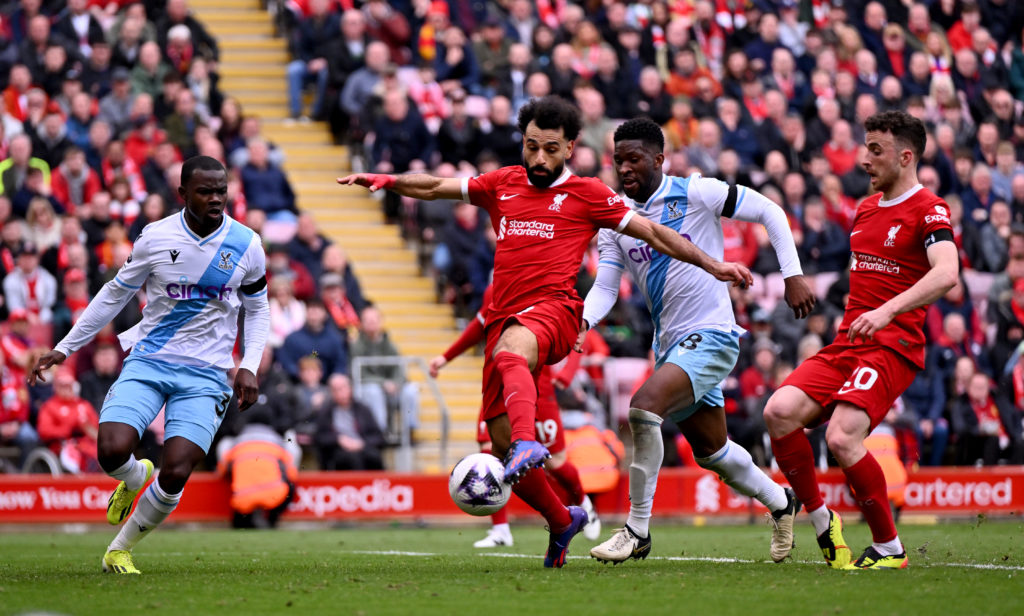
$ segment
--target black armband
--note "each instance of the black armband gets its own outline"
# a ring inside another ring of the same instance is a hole
[[[729,185],[726,199],[723,208],[721,216],[724,217],[730,218],[734,215],[737,204],[738,189],[736,185]]]
[[[953,233],[950,229],[940,229],[927,235],[924,242],[924,247],[927,248],[933,244],[943,241],[955,241]]]
[[[246,295],[254,295],[266,288],[267,284],[266,276],[265,275],[253,283],[242,285],[240,288],[241,292]]]

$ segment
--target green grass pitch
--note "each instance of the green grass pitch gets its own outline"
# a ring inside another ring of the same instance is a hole
[[[586,556],[592,544],[580,535],[574,540],[566,567],[560,571],[541,568],[546,536],[539,524],[514,526],[516,546],[492,551],[474,550],[471,542],[483,536],[483,527],[429,528],[352,526],[343,529],[254,531],[160,529],[134,550],[141,577],[100,574],[100,560],[114,529],[76,534],[10,531],[0,533],[0,615],[40,611],[79,615],[168,614],[195,616],[210,614],[440,614],[468,615],[659,614],[710,616],[725,614],[763,615],[1020,614],[1024,611],[1024,520],[1016,519],[899,527],[912,561],[909,569],[898,572],[844,572],[829,570],[820,558],[809,523],[801,519],[794,559],[778,565],[767,560],[768,527],[653,525],[653,551],[649,560],[613,566],[600,564]],[[857,555],[871,538],[867,526],[850,522],[845,534]]]

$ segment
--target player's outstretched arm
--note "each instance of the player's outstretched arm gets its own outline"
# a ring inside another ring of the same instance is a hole
[[[436,378],[443,367],[472,347],[480,343],[484,338],[484,319],[479,312],[470,322],[456,341],[442,354],[430,360],[429,365],[429,372],[432,378]]]
[[[722,208],[722,215],[736,219],[763,225],[779,260],[785,283],[784,299],[796,318],[808,317],[816,302],[816,297],[803,274],[796,247],[786,214],[781,207],[757,191],[746,186],[730,186],[726,191],[725,203]],[[702,178],[704,182],[720,182]]]
[[[137,290],[127,287],[116,277],[104,286],[93,300],[88,305],[71,330],[54,348],[37,359],[27,378],[28,385],[35,385],[37,381],[45,382],[44,371],[63,362],[72,353],[84,346],[108,323],[118,315]]]
[[[753,279],[748,268],[740,264],[728,262],[721,262],[712,258],[691,242],[666,226],[654,223],[641,216],[632,216],[622,233],[634,238],[644,240],[657,252],[697,266],[713,275],[718,280],[730,282],[745,289],[753,284]]]
[[[362,173],[335,179],[337,183],[343,185],[356,185],[363,186],[369,189],[371,193],[382,189],[391,190],[401,195],[422,200],[433,200],[442,199],[459,200],[463,199],[462,180],[455,178],[441,178],[425,174],[408,174],[398,175]]]
[[[925,275],[907,290],[897,295],[877,309],[862,314],[851,323],[848,333],[849,340],[854,341],[859,337],[867,340],[890,323],[897,315],[931,304],[951,289],[957,282],[959,271],[959,255],[951,232],[947,232],[949,237],[933,243],[927,247],[927,255],[931,268]]]

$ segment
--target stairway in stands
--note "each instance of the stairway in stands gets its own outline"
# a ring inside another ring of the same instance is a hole
[[[344,248],[362,284],[365,295],[380,307],[393,340],[404,355],[422,357],[426,361],[440,352],[457,336],[451,306],[436,304],[433,280],[420,274],[414,251],[404,245],[396,226],[385,224],[380,203],[360,187],[339,187],[334,179],[350,172],[346,148],[333,145],[326,123],[288,124],[286,69],[289,58],[285,39],[274,36],[271,18],[257,0],[190,0],[191,9],[217,39],[221,50],[220,69],[222,92],[239,100],[244,112],[262,117],[264,136],[285,151],[285,169],[296,193],[300,210],[312,212],[324,234]],[[462,357],[447,368],[438,382],[452,417],[448,462],[449,467],[463,455],[475,450],[475,426],[480,400],[479,386],[482,361],[477,357]],[[440,466],[441,417],[439,408],[425,383],[421,387],[421,428],[414,433],[417,444],[413,468],[426,472],[448,472]],[[409,378],[422,383],[429,377],[414,368]]]

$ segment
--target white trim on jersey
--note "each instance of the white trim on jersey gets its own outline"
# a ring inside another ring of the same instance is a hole
[[[897,205],[906,201],[920,190],[924,188],[922,184],[918,183],[901,195],[891,200],[885,200],[880,198],[878,203],[879,207],[891,207]]]

